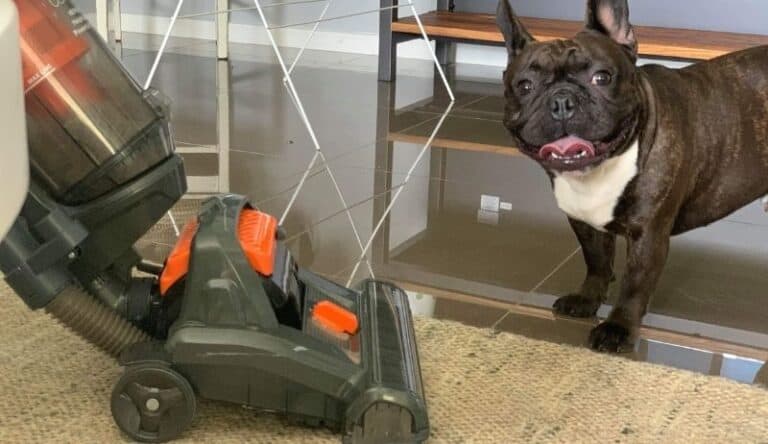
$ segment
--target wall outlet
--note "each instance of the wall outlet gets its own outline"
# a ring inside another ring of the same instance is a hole
[[[501,200],[499,196],[486,195],[482,195],[481,198],[480,208],[482,211],[493,212],[498,212],[501,204]]]

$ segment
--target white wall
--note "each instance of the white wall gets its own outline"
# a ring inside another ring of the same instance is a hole
[[[634,24],[643,25],[762,34],[768,34],[768,4],[762,0],[629,0],[631,20]],[[518,15],[527,16],[581,20],[584,16],[586,0],[510,0]],[[494,10],[498,0],[456,0],[458,10],[464,10],[476,12],[490,12]]]
[[[632,21],[639,24],[768,34],[768,4],[763,0],[731,0],[726,12],[723,0],[685,0],[674,2],[663,0],[631,0]],[[315,49],[373,55],[378,52],[378,13],[373,13],[356,17],[323,23],[308,48]],[[127,32],[162,33],[167,29],[168,19],[176,4],[176,0],[122,0],[123,28]],[[519,14],[555,18],[580,19],[583,15],[584,1],[562,0],[511,0]],[[267,44],[267,40],[255,10],[232,13],[231,41],[241,43]],[[271,24],[283,24],[310,21],[318,16],[324,3],[267,8],[267,18]],[[485,46],[459,45],[457,57],[459,63],[503,66],[506,61],[503,49]],[[179,21],[174,36],[213,39],[215,32],[211,16]],[[333,0],[328,17],[379,8],[379,0]],[[312,25],[276,30],[279,45],[293,47],[302,45]],[[458,9],[479,12],[492,12],[497,0],[457,0]],[[428,59],[429,55],[420,41],[400,45],[400,57]],[[186,0],[181,15],[214,10],[215,1],[211,0]],[[413,0],[420,12],[434,9],[437,0]],[[75,4],[86,12],[93,12],[94,0],[73,0]],[[254,3],[246,0],[232,0],[232,8],[252,7]],[[411,15],[404,7],[400,15]],[[277,0],[265,0],[264,5]]]
[[[763,0],[630,0],[632,21],[637,24],[764,34],[768,34],[768,4]],[[511,0],[517,12],[522,15],[579,20],[583,17],[585,0]],[[176,3],[174,0],[122,0],[122,7],[125,14],[157,16],[169,16]],[[323,29],[341,32],[351,32],[369,34],[377,34],[378,18],[374,14],[351,20],[344,20],[323,25]],[[270,9],[270,18],[295,21],[310,20],[322,7],[322,3]],[[373,9],[379,6],[379,0],[334,0],[330,11],[331,15],[339,15],[360,10]],[[457,9],[478,12],[493,12],[498,0],[457,0]],[[184,11],[188,13],[208,11],[214,8],[214,0],[185,0]],[[252,23],[258,19],[252,11],[233,14],[232,23]],[[76,5],[86,12],[92,12],[94,0],[73,0]],[[253,6],[253,2],[245,0],[232,0],[232,8]],[[420,10],[435,4],[435,0],[415,0]],[[265,5],[272,0],[264,0]]]
[[[313,20],[319,15],[325,4],[321,2],[270,8],[264,9],[268,20],[272,23],[294,23]],[[164,17],[170,16],[178,2],[174,0],[122,0],[122,13],[130,15],[136,15]],[[353,18],[329,22],[321,25],[321,30],[337,32],[346,32],[375,35],[378,33],[378,15],[374,13],[363,15]],[[379,8],[379,0],[332,0],[328,13],[328,17],[337,16]],[[212,11],[215,7],[215,2],[211,0],[185,0],[182,15]],[[248,24],[257,25],[259,21],[258,13],[254,10],[236,12],[231,15],[231,24]],[[254,7],[254,2],[245,0],[232,0],[230,8],[234,9]],[[414,0],[418,10],[434,9],[435,0]],[[74,0],[76,5],[87,12],[93,11],[94,0]],[[213,21],[213,16],[194,18],[200,21]],[[277,2],[272,0],[262,0],[262,6]]]
[[[311,49],[374,55],[378,53],[378,10],[367,14],[321,23],[318,32],[307,46]],[[167,30],[169,19],[177,3],[175,0],[122,0],[122,29],[127,32],[162,34]],[[238,43],[269,44],[256,11],[252,9],[231,13],[230,41]],[[324,6],[323,2],[264,9],[271,26],[307,22],[318,18]],[[213,15],[178,20],[173,36],[206,39],[215,39]],[[334,17],[374,10],[379,7],[379,0],[333,0],[326,17]],[[280,46],[295,47],[302,46],[314,24],[275,30],[275,36]],[[215,5],[213,0],[186,0],[180,16],[213,11]],[[415,58],[429,58],[422,41],[401,45],[401,56]],[[94,13],[95,0],[73,0],[76,6],[88,14]],[[417,11],[423,12],[435,9],[436,0],[414,0]],[[231,9],[252,8],[255,3],[245,0],[232,0]],[[411,16],[410,8],[401,8],[401,16]],[[275,0],[263,0],[262,5],[272,4]]]

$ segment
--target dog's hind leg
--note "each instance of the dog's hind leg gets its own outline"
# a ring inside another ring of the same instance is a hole
[[[562,297],[555,302],[553,308],[556,314],[583,318],[594,316],[607,295],[608,287],[613,278],[613,265],[615,254],[616,235],[596,230],[587,224],[573,219],[568,219],[581,245],[584,258],[587,268],[587,275],[578,294],[573,294]]]

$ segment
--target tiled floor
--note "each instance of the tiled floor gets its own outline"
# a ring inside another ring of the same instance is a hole
[[[396,84],[377,83],[375,57],[308,51],[294,74],[297,86],[328,162],[315,165],[284,224],[293,250],[301,264],[345,284],[359,259],[360,247],[348,218],[352,219],[364,244],[397,190],[404,190],[366,256],[376,277],[394,280],[412,292],[416,312],[562,343],[582,345],[593,322],[553,318],[549,309],[556,296],[576,289],[584,271],[577,242],[554,201],[546,176],[536,165],[504,148],[509,142],[500,122],[501,90],[499,82],[470,80],[451,75],[458,101],[437,136],[437,141],[415,168],[410,182],[402,182],[447,106],[447,97],[435,81],[430,63],[403,59]],[[246,194],[265,211],[281,216],[314,155],[314,147],[283,85],[282,77],[269,48],[234,44],[230,62],[217,62],[212,44],[194,40],[175,40],[162,63],[154,84],[173,100],[173,120],[179,148],[206,148],[213,152],[184,154],[193,193],[184,205],[194,207],[194,198],[221,191]],[[768,353],[768,218],[757,203],[719,223],[675,240],[668,266],[650,309],[642,336],[632,357],[752,383]],[[144,80],[158,41],[154,37],[127,35],[122,60],[137,78]],[[483,194],[509,204],[509,210],[489,211],[480,208]],[[143,250],[158,259],[168,251],[169,245],[154,245]],[[365,262],[351,279],[357,281],[371,274]],[[334,178],[345,199],[344,205],[336,192]],[[462,67],[460,73],[472,72],[473,67]],[[616,268],[623,270],[621,253]],[[488,67],[477,67],[487,77]],[[296,51],[285,49],[290,59]]]

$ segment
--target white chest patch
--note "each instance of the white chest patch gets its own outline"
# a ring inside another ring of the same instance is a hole
[[[613,220],[614,210],[627,185],[638,173],[637,163],[639,148],[639,144],[636,140],[626,152],[619,156],[608,159],[598,166],[586,173],[564,173],[556,175],[554,181],[554,192],[559,207],[572,218],[586,223],[597,229],[601,230]]]

